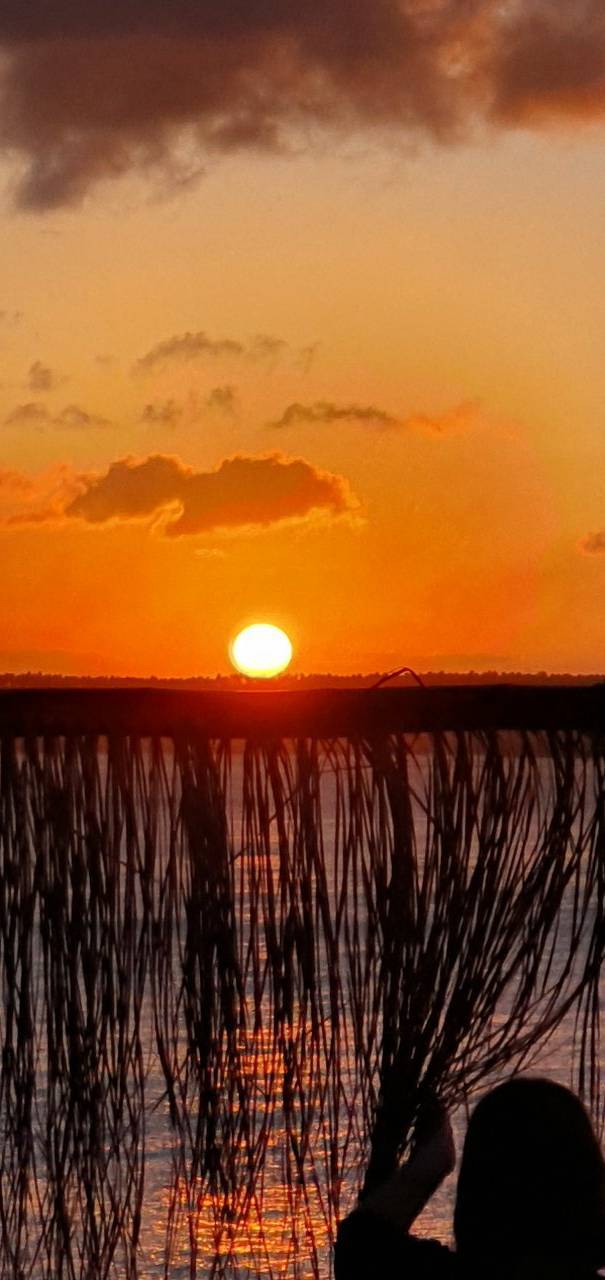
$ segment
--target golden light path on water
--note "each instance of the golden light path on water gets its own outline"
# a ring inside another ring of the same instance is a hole
[[[163,1274],[168,1239],[170,1275],[189,1276],[193,1257],[200,1277],[228,1275],[246,1280],[295,1278],[299,1280],[315,1280],[318,1274],[327,1279],[330,1272],[331,1236],[327,1186],[314,1157],[309,1135],[294,1132],[295,1126],[285,1118],[280,1101],[288,1092],[287,1071],[274,1033],[255,1030],[243,1037],[240,1046],[245,1070],[258,1085],[254,1122],[258,1129],[256,1158],[246,1177],[242,1167],[229,1188],[223,1186],[213,1191],[204,1174],[191,1173],[192,1163],[177,1156],[170,1177],[150,1178],[146,1200],[151,1210],[145,1254],[150,1276]],[[305,1034],[304,1024],[295,1020],[291,1029],[295,1039]],[[312,1089],[311,1075],[305,1071],[304,1087]],[[347,1209],[351,1207],[351,1195],[345,1197]],[[292,1152],[302,1139],[301,1150]]]

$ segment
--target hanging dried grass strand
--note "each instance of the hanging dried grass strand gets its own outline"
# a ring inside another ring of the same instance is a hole
[[[8,1275],[18,1275],[25,1271],[28,1254],[28,1224],[31,1208],[31,1183],[35,1176],[35,1151],[33,1137],[33,1112],[36,1077],[36,1027],[38,1008],[38,993],[33,954],[33,923],[35,907],[35,869],[28,854],[29,817],[28,812],[28,792],[16,742],[5,738],[1,742],[0,773],[0,968],[2,987],[0,1101],[1,1133],[0,1160],[0,1270]]]
[[[81,731],[0,739],[0,1275],[37,1280],[145,1275],[146,1147],[150,1125],[163,1124],[166,1143],[165,1274],[180,1265],[190,1274],[235,1275],[242,1265],[265,1276],[290,1276],[325,1273],[328,1244],[360,1181],[368,1188],[385,1176],[409,1147],[422,1098],[430,1090],[455,1107],[495,1073],[529,1063],[567,1016],[574,1034],[574,1080],[601,1124],[604,1118],[600,1067],[600,975],[605,947],[605,740],[601,731],[552,726],[545,729],[425,728],[419,733],[372,729],[340,735],[251,733],[244,741],[183,727],[166,737],[115,728],[107,738]]]
[[[389,801],[394,843],[387,896],[379,926],[383,940],[385,992],[379,1103],[373,1127],[366,1189],[385,1176],[408,1142],[415,1109],[425,1088],[438,1091],[453,1104],[489,1072],[512,1061],[550,1032],[580,993],[592,989],[592,1013],[582,1028],[583,1061],[593,1061],[598,1035],[594,982],[604,941],[593,926],[600,892],[597,847],[602,837],[602,812],[591,815],[596,799],[588,794],[587,770],[575,735],[550,734],[548,757],[540,762],[525,740],[506,751],[498,735],[486,734],[476,755],[466,734],[434,735],[425,786],[429,833],[422,875],[431,879],[432,891],[429,916],[419,909],[415,876],[419,864],[414,852],[404,757],[394,748],[373,749],[373,768],[382,774]],[[571,900],[575,905],[561,965],[556,973],[554,943]],[[496,1026],[496,1013],[503,1003],[508,1007]],[[546,795],[542,776],[547,765]]]

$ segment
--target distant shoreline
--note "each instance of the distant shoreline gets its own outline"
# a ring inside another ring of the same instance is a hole
[[[79,689],[164,689],[178,691],[232,691],[258,689],[306,690],[322,688],[369,688],[385,676],[379,671],[364,674],[342,675],[329,672],[306,674],[288,674],[268,680],[256,680],[238,675],[193,676],[181,678],[168,678],[152,676],[101,676],[61,675],[37,671],[21,673],[6,672],[0,674],[0,689]],[[586,686],[605,681],[604,673],[580,674],[562,672],[474,671],[459,672],[418,670],[418,675],[426,686],[478,686],[503,684],[525,686]],[[390,679],[388,688],[410,687],[410,676]]]

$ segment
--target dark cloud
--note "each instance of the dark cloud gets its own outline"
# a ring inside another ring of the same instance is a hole
[[[3,66],[0,143],[15,156],[20,177],[16,201],[28,208],[46,208],[79,201],[95,183],[136,169],[161,170],[175,187],[198,176],[203,156],[245,149],[290,149],[318,129],[347,134],[368,129],[397,137],[424,136],[445,143],[461,139],[482,120],[501,127],[539,124],[544,120],[602,117],[605,109],[605,19],[602,0],[350,0],[134,0],[4,0],[0,9],[0,48]]]
[[[284,340],[270,335],[262,334],[254,336],[251,340],[248,349],[248,353],[252,359],[264,361],[274,362],[288,350],[288,343]]]
[[[136,361],[134,371],[140,373],[148,373],[170,362],[193,362],[207,358],[249,358],[253,360],[275,362],[288,348],[288,344],[282,339],[269,335],[256,335],[247,344],[232,338],[211,338],[203,330],[173,336],[158,343]]]
[[[237,389],[231,384],[219,386],[212,389],[206,399],[205,405],[208,410],[223,413],[227,415],[233,415],[237,407]]]
[[[202,472],[187,466],[176,456],[157,454],[141,459],[129,457],[115,461],[105,473],[81,478],[82,491],[65,506],[64,513],[67,518],[79,518],[93,524],[103,524],[113,520],[152,519],[172,507],[175,512],[163,526],[168,537],[205,533],[219,529],[266,527],[283,521],[304,520],[317,513],[333,518],[352,514],[358,505],[345,478],[319,470],[301,458],[287,458],[279,454],[258,457],[236,456],[224,460],[215,471]]]
[[[300,370],[305,376],[309,374],[314,363],[321,345],[318,341],[301,348],[298,354],[298,362]]]
[[[385,427],[395,427],[399,424],[397,419],[383,410],[374,406],[348,405],[339,405],[325,401],[317,401],[310,404],[294,402],[287,406],[280,418],[270,425],[280,428],[285,428],[302,424],[352,422]]]
[[[36,402],[28,402],[15,406],[4,419],[5,425],[12,426],[29,426],[44,428],[50,424],[51,416],[47,408],[44,404]]]
[[[245,348],[240,342],[229,338],[219,339],[211,339],[203,330],[174,336],[158,343],[136,361],[135,371],[145,373],[153,371],[157,367],[173,361],[191,362],[207,357],[236,357],[244,354]]]
[[[175,427],[182,419],[184,410],[182,405],[173,399],[169,399],[162,402],[149,402],[144,406],[139,419],[148,426],[160,426]]]
[[[4,421],[7,426],[27,427],[43,430],[50,428],[75,430],[90,429],[103,429],[111,426],[110,421],[102,416],[90,413],[76,404],[67,405],[57,414],[51,413],[47,406],[40,402],[27,402],[16,406],[6,417]]]
[[[26,382],[27,388],[33,392],[48,392],[55,388],[62,380],[52,369],[45,365],[40,360],[36,360],[30,367],[28,373]]]
[[[580,540],[579,547],[580,551],[587,555],[605,555],[605,530],[598,530],[590,533]]]
[[[528,126],[576,120],[597,120],[605,117],[605,7],[601,0],[535,0],[514,6],[515,20],[502,23],[499,40],[492,45],[487,60],[487,72],[492,90],[490,111],[493,118],[502,124],[522,124]]]
[[[237,404],[237,392],[235,387],[229,384],[212,388],[203,400],[196,392],[191,392],[184,402],[171,398],[161,401],[152,401],[145,404],[140,415],[140,421],[149,426],[174,428],[183,423],[193,424],[200,421],[205,412],[217,412],[229,415],[234,414]]]
[[[73,429],[96,428],[105,428],[112,425],[108,419],[99,415],[90,413],[76,404],[71,404],[62,410],[53,420],[53,426]]]
[[[373,405],[340,405],[325,401],[317,401],[310,404],[294,403],[288,405],[279,419],[270,425],[280,429],[303,424],[329,424],[348,422],[385,429],[415,430],[419,429],[440,433],[467,426],[478,413],[478,401],[467,401],[440,415],[431,415],[420,413],[397,417]]]
[[[20,310],[12,310],[0,309],[0,323],[12,327],[16,327],[23,318],[24,313]]]
[[[133,369],[146,375],[158,366],[167,364],[174,360],[186,361],[201,360],[207,356],[243,356],[245,348],[233,338],[209,338],[205,332],[176,334],[174,338],[165,338],[143,356],[139,357]]]

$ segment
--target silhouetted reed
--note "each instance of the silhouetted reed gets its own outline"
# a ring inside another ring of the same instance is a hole
[[[162,735],[64,732],[43,736],[5,734],[0,744],[0,976],[3,998],[0,1032],[0,1275],[8,1277],[134,1277],[145,1272],[145,1141],[151,1113],[163,1115],[166,1127],[165,1274],[177,1259],[192,1275],[236,1273],[239,1261],[265,1275],[320,1275],[336,1221],[359,1185],[378,1182],[407,1150],[423,1093],[435,1091],[454,1108],[492,1074],[528,1062],[569,1013],[575,1024],[574,1080],[600,1122],[599,979],[605,941],[605,743],[599,731],[467,729],[280,736],[256,732],[243,741],[204,732],[203,724]]]

